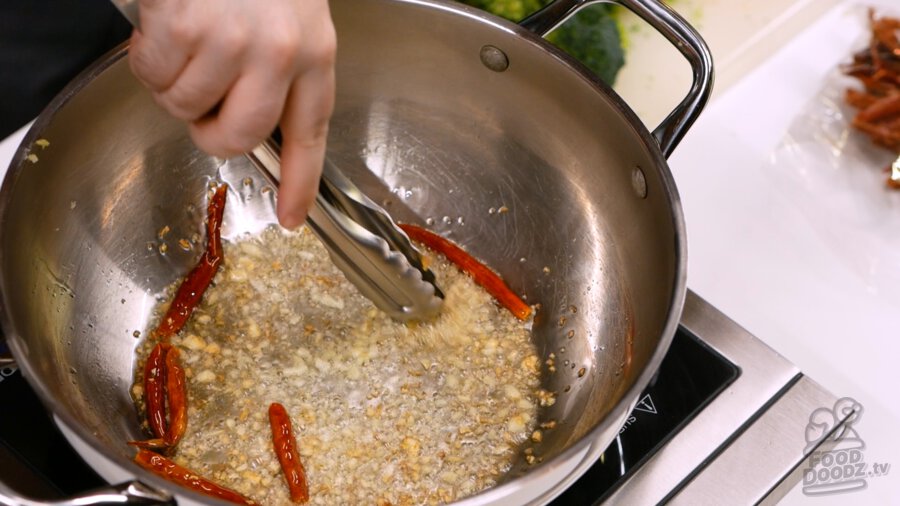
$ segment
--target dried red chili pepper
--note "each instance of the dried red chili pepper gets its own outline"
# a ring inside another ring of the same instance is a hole
[[[174,447],[185,433],[187,422],[187,407],[185,374],[178,358],[180,353],[177,348],[173,347],[167,352],[165,360],[166,369],[166,395],[169,414],[169,426],[164,438],[168,447]]]
[[[187,424],[187,407],[185,374],[179,360],[179,350],[168,343],[158,343],[152,351],[145,369],[145,388],[147,403],[147,416],[156,438],[150,440],[129,442],[131,445],[146,449],[165,450],[173,448],[185,433]],[[167,420],[166,413],[167,409],[169,415]]]
[[[845,73],[859,80],[864,90],[850,89],[845,96],[846,102],[859,110],[852,120],[852,125],[869,136],[873,142],[895,152],[900,152],[900,18],[877,17],[873,9],[869,14],[872,35],[867,49],[856,53],[853,57],[853,62],[843,68]],[[900,187],[900,181],[893,172],[887,183],[892,187]]]
[[[162,438],[166,435],[167,427],[165,400],[166,374],[165,356],[171,345],[162,343],[158,343],[151,352],[145,365],[144,378],[144,386],[147,416],[153,434],[158,438]]]
[[[208,203],[207,238],[207,247],[199,262],[180,285],[174,299],[153,335],[161,341],[152,351],[145,366],[145,392],[147,415],[151,429],[156,438],[150,440],[129,442],[129,444],[143,448],[156,449],[170,449],[176,445],[186,430],[187,416],[185,375],[178,359],[178,350],[167,343],[169,338],[181,330],[213,279],[222,260],[221,226],[228,186],[222,183],[216,190]],[[167,424],[167,407],[169,415]]]
[[[291,500],[296,503],[306,503],[309,499],[309,492],[304,470],[292,431],[290,419],[284,406],[278,403],[271,403],[268,413],[272,431],[274,448],[288,484]]]
[[[222,261],[221,228],[227,191],[227,184],[221,184],[216,190],[208,205],[207,236],[207,247],[199,262],[187,276],[180,286],[168,310],[153,335],[158,339],[164,341],[176,334],[182,329],[213,279]]]
[[[497,274],[471,256],[458,246],[445,238],[426,229],[414,225],[400,224],[401,229],[414,241],[419,242],[431,249],[443,255],[451,262],[468,274],[503,306],[510,310],[516,317],[525,321],[532,313],[532,308],[514,293]]]
[[[201,477],[195,472],[183,467],[168,459],[156,453],[140,448],[134,460],[140,466],[168,480],[204,494],[238,504],[255,505],[254,501],[233,490],[223,487],[211,481]]]

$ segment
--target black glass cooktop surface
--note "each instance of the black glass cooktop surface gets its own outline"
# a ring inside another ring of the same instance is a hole
[[[739,375],[739,369],[684,329],[679,329],[659,370],[649,386],[642,394],[636,407],[627,419],[618,436],[595,465],[571,487],[554,501],[553,505],[590,505],[600,503],[642,465],[652,453],[672,437]],[[7,366],[0,371],[0,479],[21,493],[34,498],[47,499],[60,498],[102,486],[106,483],[91,470],[69,446],[19,372]],[[0,353],[5,353],[4,345],[0,341]]]
[[[577,482],[554,501],[553,505],[590,505],[600,503],[644,463],[656,450],[667,442],[714,398],[739,376],[739,369],[687,330],[679,328],[657,374],[641,395],[638,402],[614,441],[604,452],[599,460]]]

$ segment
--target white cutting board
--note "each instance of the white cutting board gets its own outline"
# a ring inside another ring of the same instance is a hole
[[[700,32],[713,53],[715,72],[714,94],[720,94],[758,65],[784,44],[840,1],[836,0],[674,0],[667,3]],[[622,20],[626,63],[617,77],[614,88],[648,125],[656,126],[684,96],[691,84],[691,69],[682,55],[655,30],[635,16],[628,14]]]

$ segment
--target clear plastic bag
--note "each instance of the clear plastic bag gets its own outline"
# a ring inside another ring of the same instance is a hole
[[[888,188],[886,184],[888,174],[885,170],[899,154],[873,144],[869,137],[853,128],[850,123],[856,111],[844,102],[844,94],[849,87],[862,87],[856,79],[844,75],[836,67],[826,78],[823,86],[791,124],[784,139],[770,157],[764,168],[777,187],[803,214],[831,252],[837,255],[853,272],[862,277],[870,291],[893,296],[900,295],[900,190]],[[853,52],[867,46],[870,35],[867,6],[860,5],[853,8],[865,35],[847,50],[845,62],[850,62]],[[875,8],[879,16],[900,17],[900,11]]]

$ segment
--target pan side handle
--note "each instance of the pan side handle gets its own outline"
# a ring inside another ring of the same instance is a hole
[[[707,45],[698,32],[677,13],[657,0],[557,0],[521,21],[521,26],[538,35],[544,36],[587,5],[601,2],[617,4],[628,9],[648,23],[674,45],[689,62],[693,71],[692,84],[686,96],[675,108],[652,132],[657,141],[664,156],[668,158],[674,149],[697,118],[709,99],[712,90],[714,78],[712,56]]]
[[[121,505],[174,505],[175,501],[167,494],[158,491],[138,481],[132,481],[88,492],[86,494],[57,501],[41,501],[22,497],[0,481],[0,505],[5,506],[66,506]]]
[[[5,337],[0,334],[0,368],[16,368],[16,363],[15,358],[8,354],[9,353],[4,344]]]

